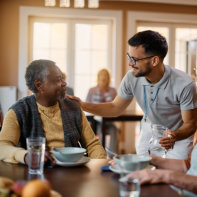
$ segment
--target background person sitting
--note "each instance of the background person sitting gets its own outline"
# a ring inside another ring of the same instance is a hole
[[[46,137],[46,146],[49,151],[53,148],[73,146],[72,147],[78,146],[78,142],[86,149],[89,157],[92,158],[106,158],[106,153],[92,130],[85,116],[78,103],[65,97],[65,92],[66,84],[62,77],[62,73],[53,61],[47,60],[35,60],[28,66],[25,74],[26,84],[28,87],[34,94],[30,96],[25,97],[17,102],[12,106],[10,108],[5,117],[0,135],[0,160],[15,163],[21,162],[27,164],[26,138],[35,136]],[[52,156],[47,151],[45,154],[45,161],[55,162]]]
[[[66,86],[66,94],[74,96],[74,91],[72,87],[68,86]],[[65,74],[67,73],[62,72],[62,77],[65,82],[66,82],[67,75]]]
[[[97,86],[90,88],[86,100],[86,102],[97,103],[109,102],[113,100],[116,97],[117,93],[115,88],[111,87],[110,86],[111,79],[109,71],[106,69],[102,69],[98,72],[97,77]],[[118,152],[118,145],[119,131],[117,127],[113,124],[111,123],[107,123],[106,125],[107,129],[107,133],[110,134],[110,143],[109,147],[112,151],[117,152]],[[97,121],[98,130],[101,130],[101,123],[100,125]],[[100,134],[102,133],[99,131],[99,135]]]
[[[117,93],[116,89],[112,87],[110,87],[111,79],[109,71],[106,69],[101,69],[97,74],[97,86],[90,88],[86,99],[87,102],[96,103],[110,102],[111,101],[116,97]]]

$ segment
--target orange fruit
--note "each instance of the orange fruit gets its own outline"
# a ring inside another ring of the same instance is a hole
[[[26,184],[25,185],[22,191],[22,197],[50,197],[50,187],[48,183],[46,181],[35,179],[30,181]]]

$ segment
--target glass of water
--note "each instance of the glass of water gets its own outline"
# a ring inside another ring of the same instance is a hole
[[[140,195],[140,183],[138,179],[135,179],[129,178],[125,176],[125,177],[120,178],[119,181],[119,189],[120,197],[139,197]]]
[[[43,174],[44,163],[45,147],[45,143],[46,141],[44,137],[30,137],[26,139],[28,154],[28,173],[31,174]]]

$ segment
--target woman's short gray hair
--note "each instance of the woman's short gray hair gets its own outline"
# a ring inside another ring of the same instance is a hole
[[[50,60],[47,60],[41,59],[39,60],[35,60],[30,63],[26,69],[26,71],[25,78],[27,87],[33,92],[36,93],[38,91],[34,83],[36,80],[43,81],[45,79],[49,72],[49,67],[55,66],[56,64],[56,63]]]

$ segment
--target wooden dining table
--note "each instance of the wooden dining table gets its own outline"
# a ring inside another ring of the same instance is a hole
[[[101,142],[104,148],[105,146],[105,139],[107,127],[107,123],[112,122],[132,122],[141,121],[143,117],[143,116],[142,112],[139,112],[126,110],[120,115],[116,117],[106,117],[96,116],[92,114],[88,113],[86,113],[86,116],[91,125],[94,132],[96,133],[97,128],[96,127],[97,122],[99,122],[101,123],[101,127],[102,137]]]
[[[66,167],[56,166],[52,168],[45,168],[43,177],[50,182],[52,189],[60,193],[64,197],[119,197],[118,183],[119,175],[109,171],[102,171],[101,167],[107,164],[109,160],[103,159],[91,159],[89,162],[82,166],[70,167]],[[27,166],[7,163],[0,161],[0,176],[7,177],[15,181],[20,180],[28,180],[32,179],[32,176],[28,175],[28,170]],[[158,184],[156,185],[145,185],[141,186],[141,192],[140,197],[176,197],[180,196],[168,185],[164,184]]]

